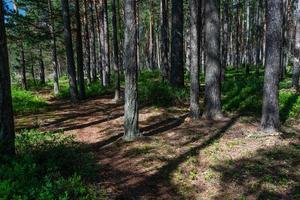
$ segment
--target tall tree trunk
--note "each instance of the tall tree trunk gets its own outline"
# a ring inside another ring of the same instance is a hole
[[[183,58],[184,54],[183,37],[183,26],[184,22],[183,11],[183,0],[172,0],[172,34],[171,55],[171,84],[175,87],[184,87],[184,65]]]
[[[84,99],[85,97],[85,87],[84,80],[83,61],[83,54],[82,39],[82,35],[81,31],[82,31],[81,27],[81,23],[80,10],[79,0],[77,0],[75,1],[75,5],[76,25],[76,43],[77,61],[77,77],[79,89],[79,97],[80,99]]]
[[[219,48],[220,50],[220,32],[219,11],[219,7],[218,0],[205,0],[205,13],[206,19],[205,24],[206,42],[205,40],[206,46],[206,54],[207,58],[206,62],[205,83],[205,108],[204,117],[212,119],[217,119],[222,118],[221,105],[221,70],[220,53]]]
[[[31,68],[31,73],[32,79],[34,84],[36,84],[35,74],[34,67],[34,63],[35,65],[33,55],[31,50],[30,49],[30,54]]]
[[[120,99],[120,82],[119,57],[118,38],[118,32],[117,19],[116,0],[112,0],[112,16],[113,34],[113,47],[114,53],[113,60],[115,75],[115,93],[114,100],[117,101]]]
[[[109,48],[109,42],[108,25],[107,6],[107,0],[100,0],[100,10],[101,16],[100,14],[101,26],[101,31],[102,37],[101,44],[102,54],[103,78],[103,84],[104,86],[108,86],[110,83],[110,67]]]
[[[125,24],[125,36],[124,47],[125,53],[124,57],[125,77],[125,125],[124,123],[125,129],[125,134],[123,138],[128,141],[133,140],[139,136],[138,121],[138,88],[137,83],[138,79],[137,74],[138,67],[137,66],[137,38],[136,34],[137,32],[136,27],[137,29],[136,22],[136,0],[124,0]]]
[[[85,24],[84,28],[85,44],[85,66],[87,77],[88,84],[91,84],[92,80],[91,75],[91,62],[90,47],[90,43],[89,28],[89,24],[88,9],[87,0],[84,0],[84,26]]]
[[[15,139],[14,122],[12,105],[11,86],[10,74],[9,65],[7,45],[6,35],[5,31],[4,14],[3,1],[1,0],[0,3],[0,155],[11,155],[15,154]]]
[[[51,38],[52,57],[53,71],[54,91],[54,95],[58,95],[59,91],[59,87],[58,70],[58,63],[57,54],[56,37],[54,27],[53,11],[52,6],[52,0],[48,0],[48,4],[49,10],[50,20],[49,27]]]
[[[191,0],[189,1],[190,13],[190,40],[191,46],[190,73],[190,77],[191,81],[190,92],[191,97],[190,98],[190,114],[192,119],[199,119],[200,115],[200,111],[199,98],[200,94],[199,75],[199,41],[197,40],[201,39],[198,36],[199,26],[198,18],[199,20],[199,4],[201,4],[201,1],[197,0]]]
[[[161,43],[160,51],[161,49],[161,56],[162,66],[161,68],[163,81],[165,81],[169,80],[169,37],[169,22],[168,18],[169,14],[168,7],[168,0],[161,0],[161,39],[160,45]]]
[[[27,86],[26,70],[26,68],[24,48],[23,42],[21,42],[20,58],[21,72],[21,82],[22,88],[26,90],[28,89]]]
[[[297,92],[300,92],[299,88],[299,84],[300,66],[300,1],[298,1],[296,17],[296,32],[295,41],[294,58],[294,64],[293,69],[292,84],[294,88],[295,88]]]
[[[89,0],[90,19],[91,24],[90,37],[90,45],[91,51],[90,49],[91,55],[91,68],[92,80],[94,83],[97,79],[97,73],[96,68],[97,70],[96,64],[97,66],[96,57],[96,30],[94,16],[95,18],[95,0]]]
[[[283,24],[282,7],[283,5],[282,0],[274,0],[270,1],[267,1],[266,18],[267,27],[266,32],[266,62],[265,73],[264,86],[263,103],[262,114],[261,127],[262,131],[267,132],[271,132],[276,131],[280,127],[279,110],[279,86],[280,64],[280,58],[282,47],[282,28]]]
[[[39,58],[40,74],[40,82],[41,84],[45,84],[46,80],[45,82],[45,68],[43,58],[43,52],[41,47],[40,46],[39,54]]]
[[[69,80],[70,92],[71,100],[75,103],[78,99],[78,94],[76,78],[76,74],[74,60],[74,56],[72,40],[72,35],[70,23],[69,6],[68,0],[61,0],[63,16],[64,28],[64,36],[65,44],[67,59],[67,68]]]

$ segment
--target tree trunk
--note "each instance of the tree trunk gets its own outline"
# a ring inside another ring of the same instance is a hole
[[[293,69],[292,84],[294,88],[295,88],[297,92],[300,92],[299,89],[299,84],[300,66],[300,1],[298,1],[298,5],[296,16],[296,32],[295,41],[294,58],[294,64]]]
[[[113,35],[113,47],[114,53],[113,60],[115,75],[115,93],[114,100],[117,101],[120,99],[120,81],[119,62],[119,57],[118,38],[118,32],[117,19],[116,0],[112,0],[112,17]]]
[[[64,36],[65,44],[67,59],[67,69],[69,78],[70,92],[71,99],[74,103],[75,102],[78,100],[78,95],[76,78],[76,74],[74,60],[74,56],[72,40],[72,35],[70,23],[69,6],[68,0],[61,0],[63,16],[64,28]]]
[[[41,84],[45,84],[46,80],[45,82],[45,68],[43,58],[43,54],[42,49],[40,46],[39,58],[40,74],[40,82]]]
[[[137,29],[136,22],[136,1],[132,0],[124,0],[125,24],[125,36],[124,47],[125,53],[124,57],[125,77],[125,119],[124,117],[125,122],[124,127],[125,125],[125,131],[124,140],[129,141],[134,139],[139,136],[138,123],[138,102],[137,69],[138,71],[137,62],[137,35],[136,37],[137,32],[136,27]]]
[[[90,34],[90,43],[91,61],[91,62],[92,81],[95,82],[96,82],[97,78],[96,63],[96,29],[95,25],[94,18],[95,9],[94,9],[96,5],[95,4],[95,0],[89,0],[89,4],[90,16],[91,27]]]
[[[211,119],[217,119],[222,118],[221,105],[221,73],[220,50],[219,52],[220,46],[220,32],[219,11],[219,7],[218,0],[206,0],[205,5],[205,13],[206,19],[205,24],[206,42],[205,40],[206,46],[206,53],[207,59],[206,57],[205,88],[205,108],[204,117]]]
[[[91,75],[91,66],[90,43],[89,28],[89,24],[88,9],[87,0],[84,0],[84,22],[85,27],[84,27],[85,45],[85,65],[87,77],[88,84],[91,84],[92,80]]]
[[[161,42],[160,41],[161,47],[160,46],[161,53],[161,57],[162,65],[161,69],[162,73],[162,77],[163,81],[165,81],[169,80],[169,56],[169,22],[168,17],[169,13],[168,8],[168,0],[161,0]]]
[[[5,30],[4,19],[4,10],[3,5],[1,0],[0,2],[0,155],[11,155],[15,154],[15,139],[14,122],[12,105],[11,86],[10,74],[8,56],[7,43]]]
[[[21,42],[20,60],[21,69],[21,73],[22,77],[21,78],[21,82],[22,88],[26,90],[28,89],[27,86],[26,70],[25,57],[23,42]]]
[[[280,64],[280,58],[282,47],[282,28],[283,24],[282,7],[282,0],[273,0],[271,1],[267,1],[266,18],[266,54],[265,63],[266,61],[265,73],[264,86],[263,103],[262,114],[261,127],[262,131],[267,132],[271,132],[276,131],[280,127],[279,110],[279,86]]]
[[[183,11],[183,0],[172,0],[172,34],[171,55],[171,84],[175,87],[184,87],[184,70],[183,53],[184,49],[183,42],[183,26],[184,22]]]
[[[53,72],[54,90],[54,95],[58,95],[59,91],[59,87],[58,70],[58,63],[57,54],[56,37],[54,27],[53,13],[52,6],[52,0],[48,0],[49,13],[50,17],[50,21],[49,25],[50,33],[52,41],[51,44],[52,52],[52,56]]]
[[[200,94],[199,77],[199,41],[197,41],[201,38],[198,38],[199,25],[198,21],[199,17],[198,18],[199,12],[199,4],[201,4],[201,1],[195,0],[191,0],[189,1],[190,11],[190,42],[191,46],[190,53],[190,77],[191,81],[190,92],[191,97],[190,98],[190,114],[192,119],[199,119],[200,115],[200,111],[199,98]]]
[[[34,61],[33,55],[31,50],[30,51],[31,68],[31,73],[32,79],[34,84],[36,84],[35,76],[34,65],[35,64]]]
[[[76,0],[75,3],[76,4],[75,7],[76,13],[75,11],[76,19],[76,29],[77,27],[76,34],[76,43],[77,61],[77,77],[79,89],[79,97],[80,99],[84,99],[85,97],[85,87],[84,80],[83,61],[83,52],[82,41],[81,24],[80,9],[79,0]]]

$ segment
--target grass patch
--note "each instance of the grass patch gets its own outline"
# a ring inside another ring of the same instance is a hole
[[[46,100],[30,91],[26,91],[16,87],[13,87],[12,92],[13,108],[15,113],[17,114],[32,113],[40,111],[47,107],[47,103]]]
[[[95,187],[87,183],[88,180],[92,180],[96,173],[96,165],[93,161],[92,155],[84,152],[78,143],[74,142],[72,138],[50,133],[41,133],[33,130],[27,131],[17,135],[16,142],[17,155],[13,158],[0,157],[1,162],[0,169],[0,195],[1,199],[89,199],[104,199],[104,195],[103,191],[96,192]]]

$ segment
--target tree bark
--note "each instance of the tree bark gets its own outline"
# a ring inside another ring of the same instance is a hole
[[[65,44],[67,59],[67,68],[69,79],[70,92],[71,100],[75,103],[78,99],[78,94],[76,78],[76,73],[75,69],[74,56],[72,40],[72,35],[70,23],[69,6],[68,0],[61,0],[64,26],[64,36]]]
[[[169,75],[169,25],[168,14],[169,16],[168,9],[168,0],[161,0],[161,39],[160,45],[161,44],[160,50],[161,52],[162,70],[162,77],[163,81],[168,81],[170,76]]]
[[[77,77],[79,89],[79,97],[80,99],[84,99],[85,97],[85,88],[84,79],[83,60],[83,54],[82,39],[82,35],[81,31],[82,31],[81,27],[81,23],[80,10],[79,0],[76,0],[75,2],[75,6],[76,24],[76,43],[77,61]]]
[[[198,20],[199,18],[199,4],[198,0],[191,0],[189,1],[190,13],[190,46],[191,44],[190,51],[190,77],[191,81],[190,92],[190,114],[192,119],[199,119],[200,117],[200,111],[199,98],[200,94],[199,75],[199,39],[201,38],[198,38],[199,24]]]
[[[184,87],[184,69],[183,54],[184,49],[183,42],[183,26],[184,22],[183,11],[183,0],[172,0],[172,34],[171,55],[171,84],[175,87]]]
[[[91,75],[91,64],[90,43],[89,28],[89,24],[88,9],[87,0],[84,0],[84,18],[85,24],[84,28],[85,44],[85,65],[87,77],[88,84],[91,84],[92,80]]]
[[[57,54],[56,37],[54,27],[53,11],[52,6],[52,0],[48,0],[48,4],[49,10],[50,20],[49,27],[51,38],[52,58],[53,70],[54,91],[54,95],[58,95],[59,91],[59,87],[58,70],[58,63]]]
[[[3,1],[0,1],[0,155],[11,155],[15,154],[15,140],[14,121],[12,105],[11,86],[10,74],[9,65],[6,35],[5,30],[4,15]]]
[[[39,54],[39,58],[40,74],[40,84],[45,84],[46,80],[45,82],[45,68],[43,58],[43,52],[41,47],[40,46]]]
[[[96,30],[94,18],[95,9],[94,9],[96,5],[95,4],[95,0],[89,0],[89,4],[90,16],[91,27],[90,34],[90,43],[91,61],[91,68],[92,80],[94,83],[97,79],[96,63]]]
[[[114,100],[117,101],[120,99],[120,81],[119,62],[119,57],[118,38],[118,32],[117,19],[116,0],[112,0],[112,16],[113,34],[113,47],[114,53],[113,60],[115,75],[115,93]]]
[[[28,89],[27,86],[26,68],[24,48],[23,42],[21,42],[20,58],[21,72],[21,82],[22,88],[26,90]]]
[[[137,72],[138,68],[137,63],[137,32],[136,27],[137,29],[136,22],[136,0],[124,0],[125,25],[125,36],[124,47],[125,53],[124,57],[125,77],[125,122],[124,127],[125,125],[125,131],[124,140],[128,141],[133,140],[139,136],[138,123],[138,99]]]
[[[218,0],[205,0],[205,14],[206,18],[205,23],[205,32],[206,42],[205,40],[206,48],[206,59],[205,82],[205,108],[204,117],[211,119],[217,119],[222,118],[221,105],[221,74],[220,49],[220,30],[219,11],[219,7]]]
[[[293,74],[292,79],[292,84],[295,89],[298,93],[300,92],[299,88],[299,84],[300,66],[300,1],[298,1],[298,7],[296,13],[296,32],[295,41],[294,58]]]
[[[271,132],[276,131],[280,127],[279,110],[279,86],[280,64],[280,58],[282,47],[282,28],[283,24],[282,7],[282,0],[273,0],[271,1],[267,1],[266,18],[266,56],[265,60],[266,64],[265,71],[264,88],[262,113],[261,128],[263,132]]]

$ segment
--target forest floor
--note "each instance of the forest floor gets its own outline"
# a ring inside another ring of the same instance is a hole
[[[73,105],[69,101],[53,99],[48,95],[49,91],[45,91],[39,94],[47,99],[49,105],[46,110],[32,114],[21,114],[16,117],[17,130],[34,128],[40,131],[55,132],[73,136],[83,147],[94,155],[94,162],[98,165],[96,177],[92,183],[106,191],[106,199],[300,199],[300,123],[294,122],[283,126],[280,134],[271,136],[261,136],[257,130],[259,126],[259,118],[244,114],[227,114],[227,117],[220,121],[211,121],[203,119],[196,121],[191,121],[188,117],[188,105],[164,108],[142,105],[140,111],[140,130],[143,136],[134,142],[122,142],[123,128],[123,104],[111,102],[112,96],[108,95],[97,98],[92,98]]]

